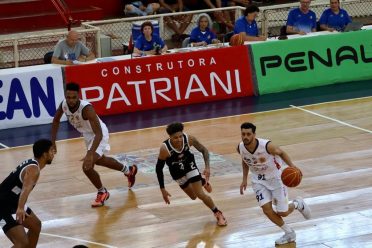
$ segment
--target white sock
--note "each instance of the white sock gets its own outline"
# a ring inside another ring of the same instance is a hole
[[[298,205],[299,205],[297,201],[293,201],[294,207],[296,209],[298,209]]]
[[[128,166],[125,164],[127,163],[123,164],[123,168],[121,170],[124,174],[128,174],[129,170]]]
[[[280,227],[285,233],[289,233],[293,232],[293,229],[289,226],[286,224],[285,224]]]
[[[107,192],[107,191],[105,187],[103,187],[99,189],[98,188],[98,192],[103,193]]]

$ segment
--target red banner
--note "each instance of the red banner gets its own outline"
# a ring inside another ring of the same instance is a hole
[[[92,103],[98,115],[107,115],[181,105],[227,99],[253,95],[252,73],[248,57],[248,47],[244,46],[212,49],[183,53],[171,54],[100,63],[75,66],[69,66],[65,68],[65,82],[75,82],[81,85],[82,98]]]

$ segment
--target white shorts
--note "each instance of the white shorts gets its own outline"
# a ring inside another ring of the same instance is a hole
[[[102,139],[100,143],[95,152],[101,157],[103,155],[108,153],[110,149],[109,140],[109,135],[103,135]],[[95,135],[93,134],[84,134],[85,143],[87,148],[88,151],[91,147],[92,146]]]
[[[252,186],[254,192],[259,205],[261,207],[267,203],[272,202],[275,206],[276,204],[276,211],[279,212],[287,212],[288,210],[288,191],[286,186],[282,185],[279,187],[275,189],[271,190],[261,184],[253,183]]]

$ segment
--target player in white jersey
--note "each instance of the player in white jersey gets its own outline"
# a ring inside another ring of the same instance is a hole
[[[105,155],[110,149],[109,142],[109,134],[106,126],[97,115],[89,102],[79,99],[79,92],[80,88],[78,84],[74,83],[70,83],[66,85],[65,100],[61,103],[54,116],[51,135],[51,139],[54,145],[56,151],[57,151],[55,143],[57,132],[59,127],[60,119],[64,113],[67,117],[69,122],[73,126],[82,134],[85,140],[87,151],[82,168],[86,175],[98,191],[96,199],[91,204],[92,207],[98,207],[103,206],[105,201],[109,198],[110,194],[109,193],[102,183],[99,175],[94,168],[94,164],[123,172],[128,179],[128,187],[131,188],[135,182],[135,176],[137,172],[137,165],[128,166],[111,157],[105,156]]]
[[[288,166],[295,167],[287,153],[268,140],[256,138],[256,126],[251,123],[246,122],[241,125],[241,135],[242,139],[237,148],[238,152],[242,158],[243,180],[240,186],[241,195],[246,189],[248,172],[251,171],[250,176],[253,190],[259,205],[262,209],[264,213],[271,221],[282,229],[286,233],[274,242],[278,245],[296,241],[296,236],[295,231],[285,223],[282,217],[286,217],[296,209],[301,212],[305,219],[311,218],[311,211],[302,198],[298,197],[292,202],[288,203],[288,195],[287,188],[281,180],[281,162],[284,161]],[[276,211],[273,210],[273,202],[276,206]]]

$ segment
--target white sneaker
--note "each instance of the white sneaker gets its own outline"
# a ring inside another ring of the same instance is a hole
[[[293,231],[289,233],[286,233],[281,237],[275,241],[276,246],[277,245],[281,245],[296,241],[296,235],[295,231]]]
[[[303,215],[306,220],[307,218],[307,220],[311,218],[311,210],[310,208],[304,201],[301,197],[296,197],[294,201],[296,201],[298,203],[297,210]]]

